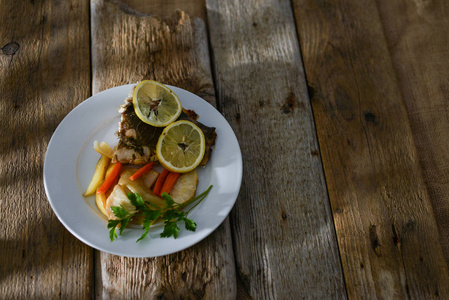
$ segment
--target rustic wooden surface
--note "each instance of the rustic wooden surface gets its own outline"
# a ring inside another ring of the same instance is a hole
[[[351,0],[345,1],[284,0],[278,1],[158,0],[0,1],[0,126],[4,131],[0,138],[0,298],[25,298],[202,299],[395,298],[449,298],[449,196],[447,171],[449,164],[447,94],[449,7],[444,0],[424,1]],[[69,111],[92,94],[114,86],[135,82],[143,79],[154,79],[190,90],[218,107],[234,129],[243,152],[244,178],[239,197],[230,217],[209,238],[184,251],[163,257],[142,259],[124,258],[96,251],[77,240],[58,221],[46,199],[42,179],[42,169],[46,147],[55,128]]]
[[[45,195],[42,172],[46,147],[54,130],[65,115],[90,94],[89,6],[87,2],[67,1],[56,4],[49,2],[32,2],[0,1],[0,127],[3,131],[0,140],[0,298],[16,299],[33,298],[47,299],[51,297],[72,298],[89,298],[92,292],[93,266],[93,250],[76,239],[64,228],[53,213]]]
[[[424,178],[427,184],[447,263],[449,263],[449,174],[448,170],[449,154],[449,116],[448,111],[449,79],[449,55],[448,51],[449,37],[446,30],[449,26],[449,7],[446,0],[411,3],[411,1],[395,2],[376,0],[379,11],[392,61],[398,80],[399,87],[404,98],[417,148],[419,159],[423,170]]]
[[[143,79],[151,79],[183,88],[201,96],[215,105],[215,98],[207,46],[207,36],[204,22],[199,19],[193,20],[186,14],[179,12],[174,17],[163,19],[159,17],[145,16],[119,5],[100,1],[92,1],[92,28],[93,94],[114,86],[129,83],[134,83]],[[196,245],[184,251],[163,257],[142,259],[121,257],[104,253],[97,255],[96,295],[100,298],[159,298],[174,299],[184,298],[201,299],[234,299],[236,295],[235,269],[228,218],[212,235]]]
[[[206,19],[206,15],[205,2],[200,0],[172,0],[152,1],[130,0],[123,0],[121,3],[130,8],[141,13],[156,16],[168,16],[172,15],[174,11],[181,10],[186,13],[191,17],[196,17],[202,19],[204,22]]]
[[[397,81],[388,50],[375,2],[370,0],[348,2],[328,1],[326,5],[321,5],[311,0],[298,0],[294,2],[301,45],[320,146],[346,282],[349,297],[362,298],[367,295],[386,299],[411,297],[416,298],[449,297],[449,283],[448,270],[441,247],[430,200],[422,175],[407,114]]]
[[[311,107],[309,102],[291,7],[289,1],[227,1],[210,0],[206,2],[214,61],[218,99],[222,112],[235,131],[244,157],[244,176],[240,196],[232,215],[232,223],[238,272],[253,299],[295,299],[298,295],[307,296],[312,294],[318,297],[342,297],[346,295],[322,166],[319,155]]]

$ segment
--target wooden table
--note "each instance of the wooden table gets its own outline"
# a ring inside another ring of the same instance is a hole
[[[222,1],[218,0],[88,1],[24,1],[0,0],[0,124],[2,131],[0,142],[0,298],[24,298],[205,299],[391,298],[449,299],[449,34],[449,6],[445,0],[423,1],[401,0],[300,0]],[[243,153],[244,176],[239,196],[231,214],[215,232],[202,242],[184,251],[163,257],[139,259],[119,257],[94,250],[76,239],[59,222],[48,203],[43,186],[42,171],[46,147],[55,128],[75,106],[91,95],[112,87],[142,80],[153,79],[192,91],[217,107],[235,130]]]

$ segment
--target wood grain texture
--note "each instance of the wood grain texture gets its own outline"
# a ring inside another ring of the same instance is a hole
[[[183,88],[201,96],[209,102],[215,105],[215,97],[210,68],[205,23],[199,19],[192,19],[185,13],[179,12],[172,18],[162,18],[144,15],[114,3],[107,3],[98,0],[92,2],[93,88],[94,93],[118,85],[135,82],[145,79],[152,79]],[[228,219],[210,236],[198,244],[181,252],[163,257],[143,259],[126,258],[102,253],[98,254],[96,294],[100,298],[132,299],[136,298],[199,299],[234,299],[236,295],[235,270],[229,222]]]
[[[178,10],[183,11],[188,14],[191,18],[194,17],[201,18],[202,20],[206,20],[205,2],[200,0],[159,0],[155,1],[129,0],[123,0],[122,2],[129,7],[142,13],[157,16],[170,16],[173,12]]]
[[[295,0],[294,5],[299,35],[328,187],[344,271],[348,295],[352,298],[406,298],[427,299],[440,297],[444,299],[449,297],[449,278],[428,193],[419,164],[411,128],[392,64],[375,2],[370,0],[354,1],[329,1]]]
[[[297,299],[303,297],[328,298],[342,298],[346,296],[338,250],[313,121],[290,1],[225,1],[207,0],[206,5],[211,44],[213,51],[216,84],[220,108],[238,137],[244,160],[244,177],[240,195],[231,217],[238,273],[253,299]]]
[[[20,299],[37,298],[41,299],[62,298],[87,299],[91,297],[93,277],[93,250],[81,243],[65,230],[52,211],[45,195],[43,183],[43,165],[46,148],[52,134],[58,124],[69,111],[90,95],[89,28],[89,5],[87,1],[67,1],[56,3],[49,1],[0,1],[0,127],[3,131],[0,138],[0,282],[0,299]]]
[[[449,36],[446,31],[449,26],[449,6],[447,1],[392,1],[376,0],[393,64],[397,76],[400,89],[405,101],[421,164],[433,207],[443,249],[448,265],[449,263],[449,150],[449,104],[448,100],[449,90]]]

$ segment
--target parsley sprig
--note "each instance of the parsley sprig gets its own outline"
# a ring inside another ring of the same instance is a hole
[[[165,202],[166,207],[162,208],[153,204],[148,201],[144,201],[140,195],[136,193],[128,193],[127,196],[133,206],[135,206],[137,211],[136,213],[131,213],[122,206],[114,206],[110,208],[114,214],[118,219],[108,221],[107,229],[110,229],[109,234],[111,241],[114,241],[118,236],[116,230],[120,224],[119,235],[121,235],[132,218],[139,216],[143,216],[143,222],[142,226],[144,230],[144,234],[135,242],[138,242],[146,237],[154,221],[160,218],[164,221],[164,229],[160,236],[161,237],[172,237],[177,238],[181,229],[180,229],[177,222],[184,222],[185,229],[191,231],[196,231],[196,223],[187,217],[190,211],[200,203],[201,203],[208,194],[212,187],[212,184],[208,189],[196,197],[182,204],[178,204],[172,199],[170,195],[165,192],[161,195]],[[181,210],[194,202],[195,204],[187,211],[185,212]]]

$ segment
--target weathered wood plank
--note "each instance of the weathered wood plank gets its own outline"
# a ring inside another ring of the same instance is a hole
[[[161,0],[153,1],[131,0],[123,0],[122,2],[129,7],[142,13],[157,16],[168,16],[172,15],[174,11],[181,10],[188,14],[191,18],[196,17],[206,20],[206,15],[205,2],[201,0]]]
[[[371,0],[318,2],[311,0],[295,0],[294,5],[304,62],[333,213],[342,260],[348,294],[352,298],[424,298],[449,297],[449,278],[428,193],[422,175],[408,118],[392,65],[375,2]]]
[[[312,116],[290,2],[286,1],[227,1],[207,0],[206,5],[214,63],[215,76],[220,108],[238,136],[244,159],[244,178],[240,195],[231,219],[235,244],[235,250],[238,272],[253,299],[297,299],[301,297],[331,297],[342,298],[346,296],[338,250]]]
[[[211,76],[205,25],[200,19],[191,19],[187,14],[180,12],[175,17],[166,19],[134,13],[129,9],[122,10],[122,6],[97,0],[92,2],[92,34],[93,89],[95,93],[110,87],[146,79],[153,79],[186,89],[201,96],[211,103],[215,105],[215,94]],[[99,254],[97,274],[102,274],[96,278],[97,296],[101,298],[157,298],[165,297],[169,299],[189,298],[196,299],[234,299],[236,294],[235,270],[229,222],[228,218],[211,236],[198,244],[184,251],[163,257],[143,259],[125,258],[103,253]]]
[[[399,86],[405,101],[424,176],[429,192],[447,264],[449,264],[449,174],[449,126],[448,103],[447,99],[449,92],[449,54],[448,50],[449,38],[447,31],[449,27],[449,7],[445,0],[424,2],[400,1],[402,2],[377,0],[377,4],[384,29],[394,68],[398,77]]]
[[[65,230],[52,211],[45,195],[42,176],[45,151],[53,131],[65,115],[75,106],[90,95],[89,26],[89,1],[67,1],[56,3],[49,1],[0,1],[0,127],[2,131],[0,138],[0,271],[0,299],[53,298],[66,298],[87,299],[91,297],[93,276],[93,250],[77,240]]]

